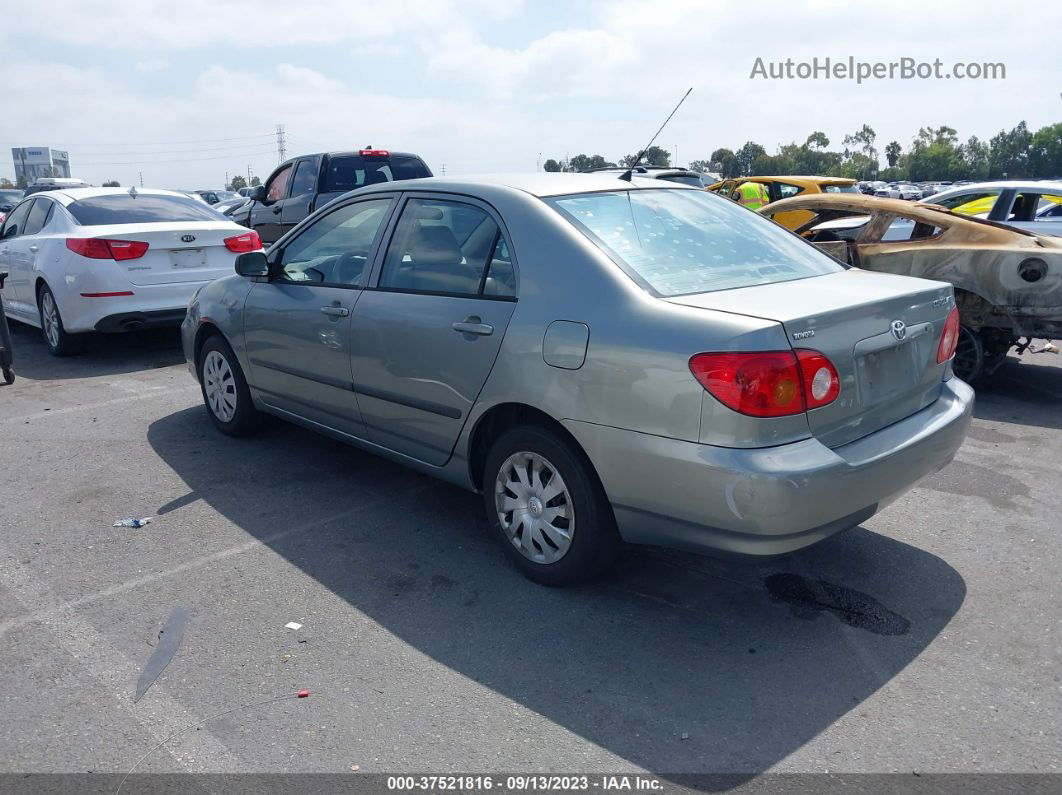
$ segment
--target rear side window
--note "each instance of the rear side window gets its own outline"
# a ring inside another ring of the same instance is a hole
[[[205,203],[185,196],[173,196],[141,193],[134,195],[123,193],[81,199],[68,205],[67,209],[79,224],[84,226],[165,222],[186,222],[217,221],[222,217]]]
[[[738,205],[701,191],[674,189],[641,189],[559,197],[548,200],[565,218],[583,232],[640,285],[654,293],[666,297],[795,280],[844,270],[839,263],[765,218]]]
[[[861,193],[861,192],[856,185],[841,185],[831,184],[822,186],[822,191],[825,193]]]
[[[458,202],[432,199],[411,199],[406,203],[386,255],[379,283],[379,287],[402,291],[471,296],[480,294],[488,265],[494,266],[494,260],[508,259],[508,247],[499,252],[499,228],[489,214],[478,207]],[[493,295],[507,295],[506,276],[501,272],[506,262],[499,262]]]
[[[345,192],[369,185],[392,181],[431,176],[430,172],[419,158],[399,156],[385,157],[363,157],[358,155],[332,157],[329,161],[321,192]]]

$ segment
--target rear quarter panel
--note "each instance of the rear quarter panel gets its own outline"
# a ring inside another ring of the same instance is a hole
[[[481,414],[496,404],[511,402],[530,404],[559,420],[572,419],[666,437],[696,441],[700,438],[701,409],[706,393],[689,371],[689,358],[698,351],[788,348],[782,325],[770,321],[697,308],[675,306],[649,295],[628,277],[593,244],[543,201],[528,196],[512,201],[498,197],[493,201],[507,224],[519,268],[519,299],[498,357],[465,430],[467,434]],[[590,328],[586,360],[580,369],[564,369],[546,364],[543,357],[543,335],[554,320],[576,321]]]

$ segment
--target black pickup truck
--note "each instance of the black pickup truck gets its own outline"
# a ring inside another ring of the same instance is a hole
[[[264,184],[253,188],[250,193],[251,202],[232,215],[234,220],[257,231],[264,245],[268,246],[314,211],[340,195],[364,186],[382,182],[433,176],[421,157],[414,154],[368,148],[356,151],[309,154],[290,159],[277,167]]]

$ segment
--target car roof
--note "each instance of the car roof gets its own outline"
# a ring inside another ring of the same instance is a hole
[[[476,175],[421,178],[380,183],[358,189],[358,194],[399,190],[408,191],[416,190],[462,192],[474,187],[503,187],[513,189],[539,197],[545,197],[571,194],[635,189],[699,190],[694,187],[652,178],[635,176],[630,182],[624,181],[610,173],[531,172],[527,173]]]
[[[1050,180],[1009,180],[1007,181],[990,181],[964,184],[950,188],[945,192],[958,191],[1015,189],[1033,191],[1046,187],[1056,190],[1062,190],[1062,181]]]
[[[129,194],[131,188],[95,187],[86,187],[84,188],[68,188],[43,192],[39,194],[33,194],[34,198],[43,194],[59,201],[64,206],[79,200],[100,196],[111,195]],[[189,198],[186,193],[176,191],[159,189],[137,188],[135,192],[139,195],[160,195]]]

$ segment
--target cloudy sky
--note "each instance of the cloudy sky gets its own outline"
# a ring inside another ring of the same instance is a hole
[[[966,136],[987,137],[1024,119],[1033,128],[1062,120],[1062,84],[1056,37],[1062,26],[1062,4],[1050,2],[1013,10],[1005,3],[808,0],[742,2],[733,0],[314,0],[52,1],[38,0],[7,9],[0,36],[4,59],[0,176],[13,177],[10,146],[35,145],[69,150],[75,175],[94,183],[113,178],[130,185],[142,171],[146,186],[195,188],[220,186],[226,174],[250,170],[264,178],[277,163],[275,125],[285,125],[289,154],[373,146],[418,152],[437,173],[534,170],[537,160],[582,152],[603,154],[613,160],[642,146],[688,87],[695,90],[657,142],[684,162],[753,139],[772,151],[819,128],[839,147],[843,135],[868,122],[878,133],[878,149],[894,138],[906,146],[920,126],[948,124]],[[823,59],[881,61],[1003,62],[1006,80],[765,81],[749,79],[757,55],[767,61]]]

